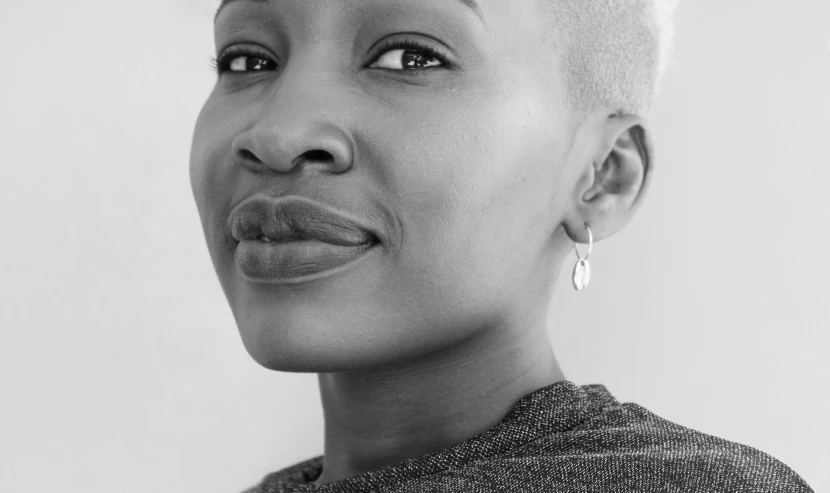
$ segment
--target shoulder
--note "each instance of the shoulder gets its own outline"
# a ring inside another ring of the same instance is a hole
[[[639,492],[644,491],[778,493],[814,493],[802,478],[788,466],[768,454],[757,449],[687,428],[659,417],[635,404],[624,404],[609,409],[571,430],[551,434],[500,456],[466,465],[462,468],[450,469],[429,478],[429,485],[456,492],[461,484],[479,491],[585,492],[590,491]],[[410,484],[398,491],[402,493],[416,484]],[[422,479],[415,490],[426,487]]]
[[[813,493],[813,491],[793,469],[770,455],[756,448],[697,431],[662,418],[635,403],[626,403],[608,409],[569,432],[553,434],[526,447],[514,457],[529,459],[551,474],[554,482],[576,479],[606,485],[629,485],[630,491],[655,490],[745,492],[771,492]]]

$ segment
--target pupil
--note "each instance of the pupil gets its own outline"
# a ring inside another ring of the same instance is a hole
[[[416,51],[404,51],[402,58],[403,66],[408,67],[426,67],[429,60],[433,58]]]
[[[260,58],[250,58],[246,61],[248,62],[248,67],[246,67],[246,70],[261,70],[266,68],[267,60]]]

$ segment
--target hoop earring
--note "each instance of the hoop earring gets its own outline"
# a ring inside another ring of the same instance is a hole
[[[577,256],[578,260],[574,268],[573,275],[573,282],[574,288],[578,291],[582,291],[589,284],[591,276],[590,264],[588,262],[588,258],[591,252],[593,244],[593,238],[591,230],[587,223],[585,223],[585,227],[588,231],[589,241],[588,251],[585,257],[581,258],[577,249],[576,242],[574,242],[574,250]]]

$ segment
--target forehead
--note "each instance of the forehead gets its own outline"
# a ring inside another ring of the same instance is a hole
[[[483,21],[479,0],[446,0],[450,2],[457,2],[469,9],[474,13]],[[272,3],[272,0],[222,0],[217,10],[215,17],[215,20],[225,7],[231,3],[246,2],[257,4],[268,4]]]
[[[343,26],[355,22],[381,22],[385,19],[395,18],[404,22],[408,19],[459,19],[471,28],[488,35],[494,43],[511,47],[517,42],[524,45],[523,52],[536,54],[549,37],[550,24],[540,3],[554,0],[318,0],[222,0],[213,21],[218,21],[224,12],[235,7],[247,12],[252,7],[261,13],[281,16],[294,14],[301,15],[301,19],[293,18],[295,26],[298,21],[302,25],[327,19]]]
[[[441,4],[449,4],[446,8],[463,9],[475,15],[481,23],[494,27],[498,19],[520,18],[525,24],[540,20],[539,0],[441,0]],[[351,7],[367,10],[373,3],[392,4],[397,3],[393,0],[253,0],[222,0],[216,12],[215,21],[224,9],[232,4],[248,4],[278,7],[291,3],[299,3],[315,8],[336,6]],[[424,0],[408,0],[403,3],[415,8],[421,7],[425,8],[434,7],[436,3]],[[519,29],[524,26],[514,24],[513,27]],[[531,5],[533,9],[528,9]]]

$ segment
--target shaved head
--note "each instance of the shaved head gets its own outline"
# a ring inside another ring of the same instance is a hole
[[[562,57],[563,73],[568,90],[569,100],[574,109],[584,111],[604,108],[614,113],[647,115],[656,96],[669,58],[674,30],[672,17],[678,0],[539,0],[541,9],[554,26],[554,40]]]

